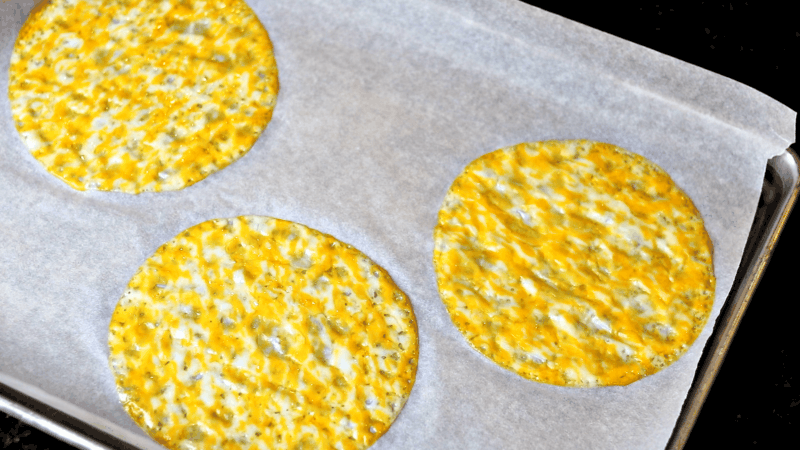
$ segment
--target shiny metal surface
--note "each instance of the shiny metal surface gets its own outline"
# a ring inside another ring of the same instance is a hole
[[[765,270],[795,202],[800,188],[800,161],[793,149],[789,148],[786,152],[773,158],[769,162],[759,205],[744,252],[742,261],[729,297],[716,324],[714,333],[707,344],[691,390],[688,395],[681,414],[667,448],[671,450],[678,450],[683,448],[723,361],[741,320]]]
[[[5,384],[0,381],[0,410],[21,421],[39,429],[56,438],[78,448],[89,450],[118,449],[132,449],[136,448],[128,443],[70,415],[64,413],[54,407],[21,392]]]

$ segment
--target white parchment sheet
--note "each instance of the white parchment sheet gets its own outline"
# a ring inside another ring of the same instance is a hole
[[[296,221],[351,243],[385,268],[413,302],[420,331],[420,359],[416,383],[406,407],[375,449],[664,448],[689,390],[701,352],[731,285],[755,211],[767,159],[782,152],[795,138],[795,112],[746,86],[513,0],[279,0],[249,1],[270,34],[279,68],[281,89],[272,121],[247,156],[197,184],[179,192],[138,195],[76,191],[46,172],[26,150],[13,125],[7,95],[7,72],[14,39],[33,1],[0,3],[0,305],[0,379],[41,398],[46,393],[62,408],[139,445],[153,445],[119,406],[107,360],[107,328],[114,306],[138,266],[162,244],[182,230],[208,219],[256,214]],[[437,291],[432,260],[432,232],[439,206],[451,182],[468,162],[493,149],[526,141],[579,138],[608,142],[646,156],[664,168],[696,203],[714,243],[717,290],[713,318],[689,352],[669,368],[628,386],[591,389],[555,387],[526,380],[500,368],[471,348],[452,324]]]

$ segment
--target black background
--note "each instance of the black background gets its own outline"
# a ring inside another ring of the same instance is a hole
[[[528,3],[736,80],[770,96],[796,111],[800,109],[800,74],[795,70],[800,54],[800,27],[790,2],[677,2],[661,1],[657,3],[609,2],[584,3],[524,0]],[[734,448],[747,447],[780,448],[797,444],[800,419],[800,373],[796,361],[800,360],[797,333],[800,323],[800,314],[794,258],[798,251],[799,220],[794,213],[789,220],[771,261],[744,317],[719,374],[710,392],[687,444],[686,449],[705,448],[709,446]],[[0,413],[0,449],[64,448],[63,444],[38,431]]]

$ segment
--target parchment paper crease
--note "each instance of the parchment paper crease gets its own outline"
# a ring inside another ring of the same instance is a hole
[[[59,407],[138,444],[158,448],[134,425],[118,403],[107,361],[107,327],[113,308],[134,271],[158,247],[180,231],[207,219],[248,214],[266,215],[300,222],[352,244],[385,267],[413,302],[420,330],[420,361],[416,384],[406,408],[375,449],[664,448],[688,391],[704,345],[733,280],[756,207],[767,159],[782,152],[795,138],[795,112],[746,86],[512,0],[308,0],[249,1],[273,39],[282,86],[272,122],[248,155],[226,169],[181,192],[137,195],[75,191],[49,174],[28,154],[13,125],[6,94],[9,57],[17,33],[33,2],[1,3],[0,123],[0,379],[38,396],[54,396]],[[578,138],[609,142],[644,155],[666,169],[696,203],[714,242],[717,288],[714,315],[698,341],[683,358],[665,370],[626,387],[574,389],[537,384],[499,368],[470,348],[451,322],[437,292],[432,262],[432,232],[441,200],[453,179],[470,160],[497,148],[526,141]]]

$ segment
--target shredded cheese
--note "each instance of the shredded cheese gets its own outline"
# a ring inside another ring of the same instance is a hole
[[[664,171],[642,157],[612,145],[585,141],[549,141],[504,148],[472,161],[454,181],[440,209],[435,233],[434,261],[440,293],[454,324],[476,349],[501,366],[533,380],[556,385],[579,386],[627,385],[667,366],[684,353],[700,333],[710,314],[715,288],[711,243],[697,209]]]
[[[110,364],[123,406],[137,424],[168,448],[285,449],[309,448],[362,449],[371,445],[388,429],[407,400],[415,379],[418,354],[417,330],[414,313],[407,297],[393,282],[387,272],[356,249],[316,230],[295,223],[264,217],[248,216],[204,222],[183,232],[149,258],[130,281],[111,318],[109,336]]]
[[[132,193],[182,189],[229,165],[247,152],[270,121],[278,92],[277,70],[269,37],[253,11],[241,0],[50,0],[45,7],[33,11],[20,31],[11,58],[9,73],[9,96],[15,124],[28,150],[47,170],[78,190],[91,189]]]

